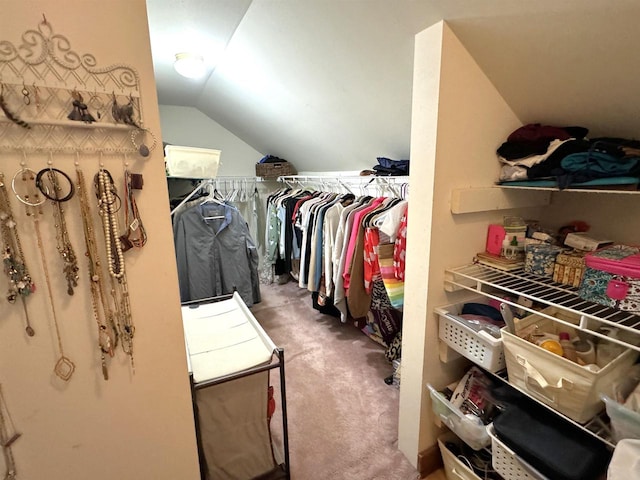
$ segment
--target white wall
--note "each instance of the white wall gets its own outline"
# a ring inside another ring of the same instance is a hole
[[[187,107],[164,105],[159,105],[163,138],[165,142],[175,145],[217,149],[221,151],[221,161],[218,176],[255,176],[255,165],[264,155],[247,144],[194,107]]]
[[[411,198],[408,215],[407,262],[403,327],[403,354],[400,402],[399,447],[411,462],[416,462],[418,453],[434,445],[438,432],[434,424],[426,383],[440,388],[459,378],[463,365],[459,362],[444,364],[440,363],[436,319],[432,311],[436,306],[462,301],[463,293],[447,294],[444,290],[444,269],[471,263],[474,254],[484,249],[488,223],[502,222],[502,217],[508,210],[458,215],[451,215],[451,192],[456,188],[491,186],[498,174],[499,167],[495,155],[497,143],[521,123],[447,25],[441,22],[416,35],[411,157]],[[529,214],[537,216],[537,211],[529,209]]]
[[[34,226],[14,197],[11,201],[28,265],[38,289],[27,298],[27,307],[36,335],[28,338],[24,330],[24,316],[20,302],[12,305],[0,300],[0,381],[13,422],[22,436],[12,445],[19,479],[90,479],[94,480],[173,479],[200,479],[182,326],[162,149],[156,148],[149,159],[128,157],[130,170],[144,175],[144,189],[136,197],[149,241],[143,249],[125,253],[134,331],[135,374],[119,346],[109,366],[109,381],[102,379],[95,320],[92,314],[85,249],[77,195],[65,206],[69,233],[78,257],[80,281],[73,297],[68,296],[59,272],[60,261],[55,246],[50,205],[46,205],[41,227],[55,307],[65,354],[77,367],[68,383],[55,376],[52,368],[59,357],[46,285],[34,234]],[[73,52],[94,54],[99,68],[118,63],[134,66],[140,76],[145,124],[161,142],[160,127],[144,0],[23,0],[19,2],[1,2],[0,39],[19,45],[24,31],[36,28],[44,13],[55,33],[67,36]],[[121,185],[125,157],[85,154],[79,160],[90,187],[101,162],[111,172],[117,185]],[[0,170],[10,177],[21,168],[22,154],[2,152]],[[54,165],[75,179],[74,155],[54,155]],[[29,154],[25,160],[36,171],[47,166],[47,154]],[[95,231],[101,233],[96,201],[93,205]],[[2,272],[2,292],[6,290],[7,278]],[[71,90],[76,84],[70,76],[66,83]]]

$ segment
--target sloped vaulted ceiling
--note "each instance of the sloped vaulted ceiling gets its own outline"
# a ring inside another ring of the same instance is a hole
[[[640,3],[635,0],[539,0],[533,3],[517,0],[422,0],[148,0],[151,41],[160,104],[194,106],[257,150],[291,160],[301,170],[323,171],[354,170],[374,166],[376,157],[409,158],[414,34],[445,18],[522,121],[589,126],[593,135],[640,136],[640,98],[634,90],[640,73],[640,56],[635,55],[635,46],[640,44]],[[209,75],[200,81],[182,79],[171,69],[175,53],[196,47],[207,57]]]

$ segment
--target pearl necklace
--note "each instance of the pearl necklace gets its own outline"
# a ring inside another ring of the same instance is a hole
[[[132,367],[135,371],[133,356],[133,338],[135,331],[131,313],[129,292],[125,271],[124,253],[118,231],[118,223],[117,212],[120,208],[115,204],[118,198],[111,174],[102,167],[96,175],[94,180],[97,190],[98,203],[104,232],[109,274],[111,278],[112,287],[111,292],[117,311],[117,324],[118,332],[124,352],[130,356]]]
[[[84,175],[76,162],[77,186],[78,197],[81,209],[81,215],[83,224],[87,258],[93,314],[97,325],[97,332],[98,348],[100,352],[103,378],[108,381],[109,375],[107,365],[107,360],[105,354],[114,357],[114,349],[118,341],[118,336],[116,326],[114,322],[114,313],[109,303],[109,299],[105,292],[103,275],[92,218],[91,208],[89,203]],[[99,311],[102,305],[102,312]]]
[[[103,229],[105,237],[105,241],[109,273],[112,278],[120,279],[125,275],[124,259],[124,255],[121,242],[118,235],[118,225],[115,189],[111,175],[107,170],[101,168],[97,175],[98,194],[100,214],[102,218]]]

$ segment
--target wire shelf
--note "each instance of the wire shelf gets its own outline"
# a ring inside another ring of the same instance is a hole
[[[526,273],[522,269],[508,272],[477,263],[445,270],[445,289],[452,291],[464,289],[480,293],[491,298],[509,303],[513,306],[563,324],[586,331],[595,336],[607,339],[636,350],[640,351],[640,317],[631,313],[614,309],[578,297],[578,289],[554,282],[549,278]],[[526,298],[536,303],[551,306],[580,318],[579,324],[576,325],[565,320],[502,298],[500,292]],[[621,333],[620,339],[613,339],[598,331],[601,326],[610,326],[620,329]]]

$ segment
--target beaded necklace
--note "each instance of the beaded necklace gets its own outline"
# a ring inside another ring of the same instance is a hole
[[[45,199],[40,197],[40,193],[35,184],[36,172],[26,167],[23,162],[21,169],[14,175],[12,183],[12,189],[15,195],[26,207],[26,215],[32,217],[36,234],[37,246],[39,250],[52,316],[52,320],[55,330],[60,357],[56,363],[54,369],[54,373],[60,378],[65,381],[69,381],[75,369],[75,365],[69,358],[65,356],[55,306],[42,238],[39,221],[39,216],[43,214],[42,207]],[[15,182],[18,177],[20,177],[24,185],[27,192],[23,197],[18,193]]]
[[[64,212],[63,203],[68,201],[73,197],[74,193],[73,183],[66,173],[51,167],[51,162],[49,162],[49,167],[38,172],[36,179],[36,184],[42,194],[52,203],[54,222],[54,226],[56,233],[57,250],[62,258],[63,264],[63,271],[67,284],[67,293],[72,296],[79,280],[78,271],[77,258],[74,251],[67,228]],[[69,191],[66,195],[61,196],[62,188],[58,179],[58,175],[62,176],[69,182]],[[45,176],[49,183],[42,181]]]
[[[121,240],[118,234],[118,222],[117,213],[119,209],[117,202],[117,193],[111,174],[105,169],[101,167],[94,179],[99,210],[102,220],[109,273],[112,287],[111,291],[116,307],[118,321],[116,323],[123,350],[130,358],[133,368],[133,339],[135,331],[131,313],[130,302],[127,279],[125,273],[124,255]]]
[[[30,323],[28,312],[26,306],[26,297],[36,290],[25,262],[25,259],[18,234],[16,223],[13,216],[8,192],[4,180],[4,175],[0,172],[0,233],[2,240],[2,250],[4,269],[9,278],[9,288],[6,298],[9,303],[14,303],[19,296],[22,302],[26,320],[26,333],[30,336],[34,336],[35,332]]]
[[[87,192],[86,185],[83,173],[76,163],[77,189],[81,212],[87,256],[93,314],[97,325],[98,345],[100,351],[102,372],[105,380],[109,378],[105,353],[114,357],[114,349],[118,340],[117,331],[114,321],[114,313],[109,303],[109,299],[105,292],[103,275],[93,223],[93,218]],[[102,312],[99,311],[102,306]]]

